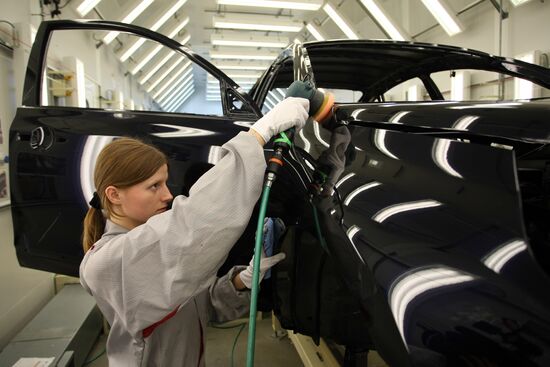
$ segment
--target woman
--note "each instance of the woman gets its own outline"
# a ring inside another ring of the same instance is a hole
[[[287,98],[254,124],[248,132],[242,132],[223,146],[223,158],[194,184],[187,196],[176,196],[171,209],[167,209],[172,196],[166,185],[168,174],[166,157],[155,148],[132,139],[119,139],[105,147],[98,157],[94,177],[96,189],[84,225],[83,245],[86,253],[80,267],[81,284],[92,294],[111,327],[107,343],[107,354],[110,366],[204,366],[204,328],[211,315],[218,321],[234,319],[248,312],[249,294],[245,289],[251,287],[252,267],[233,267],[225,277],[217,279],[216,272],[250,220],[253,208],[261,193],[265,162],[262,146],[274,135],[293,127],[299,130],[308,118],[309,101],[301,98]],[[283,258],[284,254],[262,259],[260,269],[263,273]]]

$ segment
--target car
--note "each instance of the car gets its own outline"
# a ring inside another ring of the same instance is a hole
[[[105,144],[120,136],[136,136],[159,147],[169,158],[171,192],[185,194],[196,178],[215,164],[220,145],[247,128],[285,96],[286,88],[295,80],[306,81],[335,96],[332,119],[325,126],[310,122],[296,137],[273,189],[267,214],[282,219],[288,229],[274,248],[288,255],[274,270],[270,281],[262,289],[262,308],[273,309],[284,328],[345,347],[344,366],[366,365],[367,351],[376,350],[390,366],[546,366],[550,364],[550,244],[549,240],[550,150],[550,70],[545,67],[458,47],[409,42],[366,40],[342,40],[292,44],[283,51],[248,91],[208,61],[172,39],[140,27],[115,22],[59,20],[42,22],[30,53],[22,103],[10,129],[10,187],[16,253],[22,266],[75,276],[83,254],[80,243],[82,223],[93,190],[92,175],[95,158]],[[220,95],[220,113],[172,113],[155,102],[151,110],[52,105],[52,82],[42,76],[61,72],[49,68],[48,47],[59,47],[66,32],[115,32],[161,45],[186,60],[215,83]],[[250,258],[258,210],[220,271]],[[344,133],[343,149],[335,150],[336,131]],[[265,147],[266,158],[271,154],[272,144]]]

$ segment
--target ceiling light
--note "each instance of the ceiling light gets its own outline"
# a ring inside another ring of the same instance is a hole
[[[211,41],[212,45],[227,46],[236,46],[259,47],[263,47],[284,48],[289,42],[288,37],[268,36],[261,36],[243,35],[239,32],[230,32],[222,34],[215,34],[211,35]]]
[[[301,30],[303,26],[299,21],[292,21],[284,20],[270,16],[258,15],[240,15],[238,16],[226,16],[222,17],[216,16],[213,17],[213,26],[216,28],[239,29],[250,30],[258,30],[276,32],[297,32]]]
[[[312,34],[317,41],[323,41],[326,39],[311,23],[307,23],[306,26],[307,30]]]
[[[164,73],[159,76],[156,80],[156,81],[151,84],[146,90],[147,93],[151,92],[172,70],[185,59],[183,58],[179,58],[181,59],[176,60],[173,64],[164,71]]]
[[[188,0],[180,0],[176,3],[169,9],[149,28],[153,31],[157,31],[169,18],[173,16],[175,12],[179,10]],[[120,58],[120,61],[123,62],[127,60],[147,39],[142,37],[131,45],[123,54]]]
[[[267,63],[265,64],[259,63],[250,63],[244,62],[240,63],[234,62],[214,61],[213,64],[218,68],[222,70],[249,70],[264,71],[271,65]]]
[[[167,108],[168,110],[173,111],[177,108],[181,106],[194,92],[194,88],[191,88],[178,99],[169,106]]]
[[[388,15],[375,0],[361,0],[361,2],[378,23],[393,40],[404,41],[410,38],[403,31],[398,29],[396,25],[392,21]]]
[[[184,85],[188,83],[188,82],[192,80],[192,75],[190,75],[184,74],[165,91],[163,95],[159,97],[157,101],[158,103],[162,103],[167,101],[172,97],[178,86]]]
[[[421,0],[425,6],[432,14],[436,19],[441,26],[442,26],[449,36],[452,36],[463,31],[463,28],[458,19],[450,8],[445,2],[444,0]]]
[[[139,4],[130,11],[121,21],[123,23],[132,23],[150,4],[155,0],[142,0]],[[102,41],[106,44],[110,44],[114,39],[120,32],[112,31],[107,34]]]
[[[229,59],[252,60],[266,60],[271,61],[275,60],[279,53],[273,52],[243,52],[227,50],[221,48],[215,51],[210,51],[210,57],[213,59]]]
[[[163,47],[163,45],[158,45],[145,57],[131,70],[131,74],[134,75],[154,57]],[[175,28],[169,33],[168,37],[171,38],[175,37],[188,23],[189,21],[189,17],[186,17],[182,22],[177,24]],[[190,35],[185,35],[179,43],[184,44],[188,42],[190,38]]]
[[[287,0],[282,1],[266,0],[217,0],[218,5],[229,5],[244,6],[259,7],[287,9],[306,10],[316,11],[322,6],[323,0],[303,0],[299,1]]]
[[[182,68],[165,82],[152,97],[155,99],[167,88],[171,85],[171,83],[175,81],[177,77],[178,77],[184,73],[185,70],[185,76],[192,76],[192,71],[194,70],[190,67],[189,69],[183,68]]]
[[[142,77],[139,81],[140,84],[143,84],[153,76],[163,65],[171,59],[174,55],[178,54],[180,54],[175,51],[169,51],[167,55],[156,65],[147,72],[147,74]],[[188,64],[192,63],[189,60]],[[188,65],[183,66],[187,68]]]
[[[337,13],[335,9],[328,3],[323,6],[323,9],[336,24],[344,33],[349,39],[359,39],[359,38],[356,33],[352,30],[341,15]]]
[[[162,103],[158,103],[166,107],[167,106],[171,105],[171,103],[175,101],[183,95],[189,90],[193,87],[194,83],[192,82],[187,82],[185,83],[180,85],[172,96]]]
[[[77,8],[77,12],[83,17],[89,13],[101,0],[84,0]]]

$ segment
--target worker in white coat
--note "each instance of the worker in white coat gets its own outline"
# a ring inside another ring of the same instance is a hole
[[[173,201],[171,209],[167,209],[172,196],[166,185],[168,172],[166,156],[154,147],[129,138],[117,139],[105,147],[98,157],[94,177],[96,189],[84,225],[83,243],[85,255],[80,267],[80,277],[83,287],[94,296],[100,309],[111,327],[107,342],[107,354],[110,367],[127,366],[183,366],[187,367],[204,366],[204,333],[206,323],[210,320],[221,322],[237,318],[248,312],[252,274],[252,262],[247,266],[235,267],[219,279],[215,274],[249,222],[255,204],[260,196],[266,165],[262,146],[276,134],[292,127],[302,128],[308,116],[309,102],[302,98],[287,98],[254,124],[248,132],[242,132],[222,146],[222,159],[190,188],[189,197],[177,196]],[[284,254],[262,258],[260,269],[262,274],[283,258]]]

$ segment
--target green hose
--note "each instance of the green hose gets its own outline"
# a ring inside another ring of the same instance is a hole
[[[249,329],[247,351],[247,367],[254,367],[254,361],[255,343],[256,325],[257,301],[258,297],[260,276],[260,268],[261,252],[263,244],[263,229],[269,195],[271,187],[271,183],[269,180],[264,187],[256,232],[254,256],[253,272],[250,309],[249,322]]]

